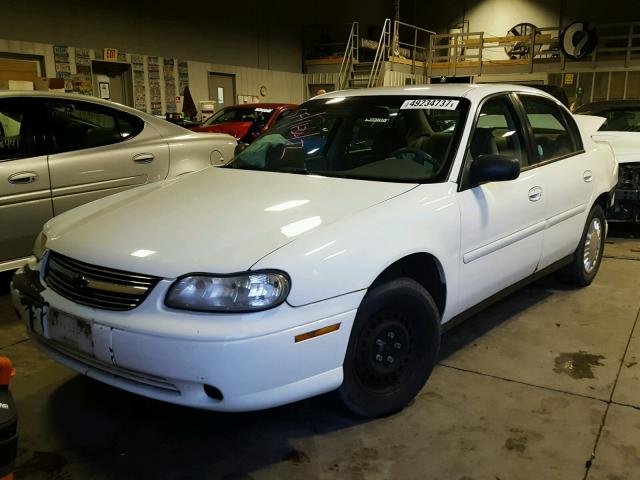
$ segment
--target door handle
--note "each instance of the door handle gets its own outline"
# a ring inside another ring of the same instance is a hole
[[[21,172],[13,174],[8,177],[8,181],[13,184],[27,184],[36,182],[39,178],[38,173],[29,171],[31,172]]]
[[[528,197],[530,201],[535,202],[539,201],[541,199],[542,195],[542,188],[538,186],[531,188],[528,193]]]
[[[592,171],[588,170],[583,173],[583,178],[585,182],[591,182],[593,178],[593,174]]]
[[[143,154],[138,154],[133,157],[133,161],[136,163],[141,164],[151,163],[154,159],[155,158],[153,154],[147,153],[141,153]]]

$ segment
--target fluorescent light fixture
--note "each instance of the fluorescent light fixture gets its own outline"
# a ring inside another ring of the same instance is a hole
[[[288,237],[294,237],[311,230],[321,225],[322,221],[320,216],[313,216],[315,217],[310,217],[285,225],[280,229],[283,234]]]
[[[326,104],[333,104],[341,102],[345,100],[347,98],[345,97],[335,97],[326,101]]]
[[[402,89],[405,91],[415,91],[430,90],[431,88],[432,87],[422,86],[420,87],[409,87]]]
[[[139,249],[131,253],[130,256],[138,257],[143,258],[153,254],[157,252],[155,251],[143,249]]]
[[[293,200],[285,202],[268,207],[263,210],[266,212],[278,212],[286,210],[300,206],[309,203],[310,200],[306,199],[301,200]]]

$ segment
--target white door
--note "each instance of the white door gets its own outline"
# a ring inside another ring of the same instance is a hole
[[[461,222],[461,246],[459,300],[459,313],[534,273],[540,259],[544,227],[545,199],[541,175],[537,169],[526,171],[528,158],[524,132],[511,99],[510,95],[499,95],[486,100],[481,108],[468,149],[461,184],[462,191],[458,193]],[[516,180],[486,183],[478,186],[467,185],[468,170],[472,162],[481,155],[499,155],[519,159],[523,170]]]
[[[119,110],[88,102],[53,99],[48,101],[49,124],[55,147],[49,158],[54,213],[57,215],[67,210],[102,197],[137,186],[166,178],[169,167],[169,147],[155,129],[136,116]]]
[[[560,260],[574,252],[583,231],[588,213],[594,169],[592,164],[594,157],[584,153],[577,126],[570,114],[554,101],[545,97],[531,94],[517,94],[528,121],[533,143],[531,162],[544,178],[546,205],[546,229],[543,242],[543,254],[539,268],[544,268]]]

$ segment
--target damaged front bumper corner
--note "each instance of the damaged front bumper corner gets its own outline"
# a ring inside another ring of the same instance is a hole
[[[11,288],[10,288],[13,304],[19,317],[27,325],[30,330],[37,332],[43,332],[46,315],[49,305],[44,299],[41,294],[45,288],[42,283],[39,270],[35,261],[31,261],[15,273],[11,281]]]

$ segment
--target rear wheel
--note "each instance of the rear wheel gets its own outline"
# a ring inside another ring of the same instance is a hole
[[[561,278],[568,283],[581,287],[590,285],[598,272],[601,262],[603,254],[606,230],[605,216],[604,211],[600,205],[595,205],[592,209],[589,215],[579,244],[575,252],[573,261],[565,269],[561,271]]]
[[[358,310],[351,334],[343,368],[344,380],[339,392],[344,404],[356,414],[367,417],[377,417],[387,415],[400,410],[410,403],[428,379],[436,362],[440,343],[440,315],[432,297],[420,284],[409,278],[399,278],[378,286],[368,292]]]

